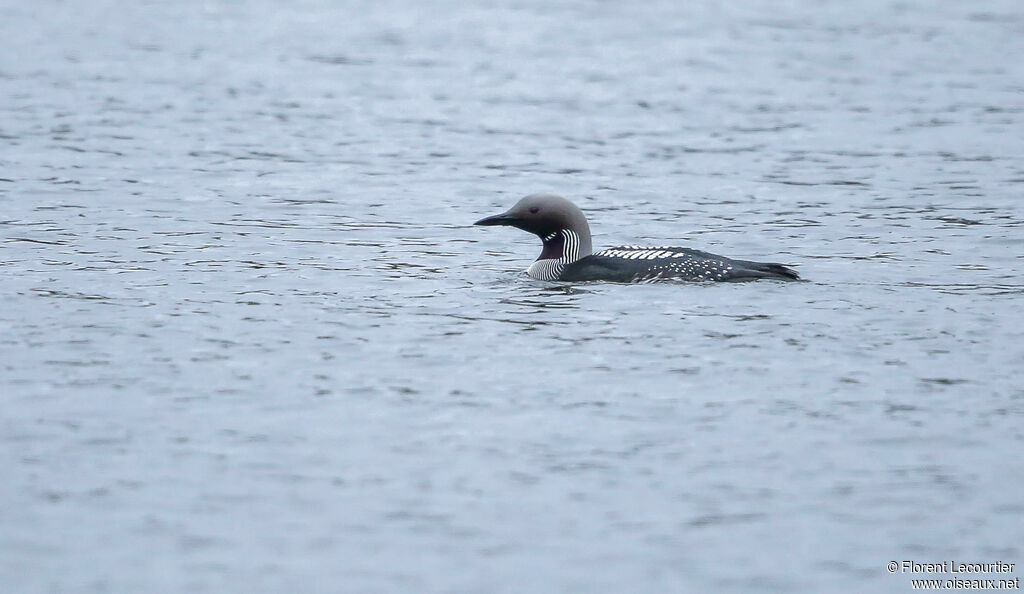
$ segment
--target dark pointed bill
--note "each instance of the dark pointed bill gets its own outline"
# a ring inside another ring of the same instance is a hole
[[[503,213],[501,214],[495,215],[483,218],[474,223],[474,225],[488,226],[505,225],[513,225],[518,219],[514,216],[507,213]]]

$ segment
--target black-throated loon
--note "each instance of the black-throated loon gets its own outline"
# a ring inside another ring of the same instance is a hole
[[[740,281],[762,279],[799,280],[798,273],[785,265],[732,259],[709,253],[681,247],[656,247],[622,246],[593,253],[589,226],[583,212],[567,199],[551,194],[533,194],[523,198],[505,213],[480,219],[475,225],[503,225],[515,227],[540,236],[544,250],[526,272],[533,278],[548,281],[579,281],[648,282],[671,279],[695,281]]]

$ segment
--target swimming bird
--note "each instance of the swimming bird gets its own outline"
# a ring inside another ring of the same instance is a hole
[[[621,246],[593,253],[590,229],[584,213],[568,199],[551,194],[532,194],[521,199],[507,212],[481,219],[475,225],[493,226],[498,225],[512,226],[540,236],[543,246],[540,256],[527,270],[528,275],[536,279],[548,281],[603,281],[631,283],[673,279],[692,281],[741,281],[762,279],[799,280],[798,272],[782,264],[737,260],[684,247],[659,247]]]

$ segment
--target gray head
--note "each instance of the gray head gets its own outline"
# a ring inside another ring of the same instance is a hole
[[[562,240],[560,231],[567,230],[574,232],[578,237],[579,257],[590,255],[592,251],[591,236],[589,226],[583,213],[578,207],[568,200],[559,196],[550,194],[533,194],[523,198],[506,212],[479,220],[474,224],[487,226],[502,225],[512,226],[537,235],[541,238],[545,248],[540,258],[550,257],[548,253],[560,253],[559,245]]]

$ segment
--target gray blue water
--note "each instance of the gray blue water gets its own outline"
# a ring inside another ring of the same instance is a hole
[[[1018,1],[712,2],[347,2],[0,1],[0,552],[0,590],[5,593],[240,592],[909,592],[911,575],[885,571],[889,560],[1015,562],[1024,576],[1024,63],[1024,7]],[[625,244],[682,245],[735,257],[795,264],[808,283],[563,285],[531,281],[523,272],[541,249],[536,238],[513,229],[472,227],[471,223],[540,190],[566,195],[589,214],[596,249]]]

